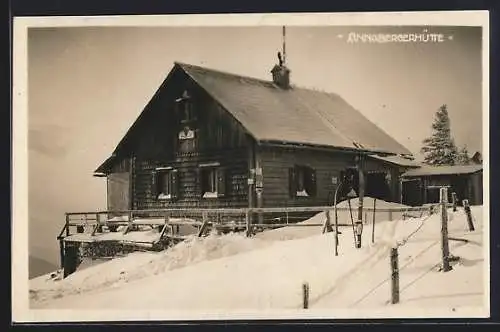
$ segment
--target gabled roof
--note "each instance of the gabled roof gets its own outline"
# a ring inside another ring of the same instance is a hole
[[[432,176],[439,175],[451,175],[470,174],[482,171],[483,166],[479,164],[475,164],[471,165],[465,165],[443,166],[429,166],[425,165],[420,168],[410,170],[401,175],[404,177]]]
[[[353,149],[394,154],[411,154],[411,152],[356,110],[338,95],[294,86],[289,89],[281,89],[271,81],[235,75],[201,67],[180,63],[175,63],[225,108],[229,112],[260,142],[294,143],[329,147]]]
[[[231,114],[254,138],[258,143],[295,144],[354,150],[376,153],[391,154],[411,155],[411,152],[364,116],[336,94],[324,92],[293,86],[288,89],[282,89],[271,81],[237,75],[197,66],[176,62],[174,67],[162,84],[164,87],[174,71],[181,70],[185,73]],[[97,169],[95,173],[105,173],[109,166],[118,154],[120,148],[141,118],[142,113],[118,145],[110,158]]]

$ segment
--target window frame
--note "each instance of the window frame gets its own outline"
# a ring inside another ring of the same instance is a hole
[[[154,169],[153,176],[153,184],[154,196],[155,200],[162,201],[172,201],[177,199],[179,186],[178,185],[178,170],[171,167],[159,167]]]
[[[316,197],[317,191],[316,170],[308,165],[296,164],[289,169],[289,193],[292,198],[311,198]]]
[[[199,171],[200,173],[199,178],[200,194],[202,199],[213,199],[220,198],[226,196],[226,189],[227,185],[226,176],[226,171],[225,167],[221,167],[218,162],[213,162],[215,163],[201,164],[199,166]]]
[[[185,90],[180,98],[175,99],[177,109],[180,116],[180,123],[189,123],[198,119],[194,111],[194,105],[192,97],[189,93]]]

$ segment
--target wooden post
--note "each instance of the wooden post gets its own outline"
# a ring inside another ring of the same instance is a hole
[[[329,210],[327,210],[325,211],[325,215],[326,217],[325,222],[322,228],[322,233],[328,232],[332,232],[331,221],[330,213]]]
[[[128,225],[126,231],[125,229],[125,234],[128,233],[128,232],[133,230],[133,216],[132,211],[129,211],[128,214]]]
[[[374,242],[375,225],[376,215],[376,199],[374,199],[373,206],[373,211],[372,228],[372,236],[371,238],[373,244]]]
[[[96,213],[96,228],[95,226],[94,230],[91,235],[95,235],[96,230],[97,232],[101,232],[102,234],[102,227],[100,219],[100,214],[98,213]]]
[[[251,217],[251,213],[249,209],[245,212],[246,230],[246,236],[249,237],[252,235],[252,228]]]
[[[356,224],[356,239],[355,248],[361,248],[361,243],[363,223],[362,224],[363,212],[363,206],[365,186],[364,167],[364,156],[360,154],[358,158],[358,194],[359,198],[358,217]]]
[[[352,229],[353,233],[353,238],[355,247],[358,248],[357,241],[357,232],[355,227],[353,218],[351,205],[350,200],[349,198],[348,201],[348,205],[350,213]],[[358,221],[356,224],[357,227],[358,223]]]
[[[392,210],[389,210],[388,214],[389,216],[389,221],[393,221],[393,215]]]
[[[338,225],[337,216],[335,212],[335,225],[334,244],[334,248],[335,256],[338,256]],[[328,211],[325,211],[326,217],[326,223],[324,227],[323,228],[323,233],[325,232],[325,228],[327,232],[331,232],[332,231],[331,224],[330,210],[326,210]]]
[[[160,233],[158,238],[158,242],[161,242],[163,238],[167,228],[169,224],[170,218],[170,216],[168,212],[164,214],[164,225],[159,227],[161,227]]]
[[[398,255],[398,249],[396,248],[391,248],[390,256],[391,274],[391,304],[395,304],[399,302],[399,294],[400,296],[399,287],[399,278]]]
[[[66,219],[65,221],[66,227],[66,236],[69,236],[70,235],[69,224],[69,215],[67,214],[65,215]]]
[[[472,217],[471,211],[468,199],[464,199],[463,202],[464,211],[466,212],[467,220],[469,231],[474,231],[475,229],[473,222]]]
[[[64,251],[64,241],[61,237],[59,240],[60,252],[60,267],[63,271],[64,269],[64,262],[65,258]]]
[[[401,177],[399,179],[399,203],[402,204],[403,204],[403,181]]]
[[[64,262],[64,267],[63,276],[64,278],[71,274],[75,272],[78,266],[78,248],[75,244],[75,243],[70,244],[72,245],[65,245]]]
[[[452,200],[453,208],[453,212],[456,212],[457,210],[457,196],[456,192],[452,192]]]
[[[204,234],[206,227],[207,229],[208,222],[208,218],[207,213],[208,212],[204,211],[202,213],[202,224],[199,231],[198,236],[199,237],[200,237]],[[172,235],[173,233],[173,228],[172,230]]]
[[[310,293],[309,289],[309,285],[306,281],[306,283],[303,283],[302,287],[303,291],[303,307],[304,309],[308,309],[309,307],[309,293]]]
[[[448,190],[445,186],[440,189],[441,216],[441,236],[442,258],[442,271],[445,272],[449,271],[452,269],[449,263],[449,256],[448,231],[447,225],[448,221],[447,209],[448,197]]]

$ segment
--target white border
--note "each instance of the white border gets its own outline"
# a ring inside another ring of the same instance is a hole
[[[489,295],[485,297],[485,310],[473,309],[469,310],[459,309],[455,312],[443,311],[434,308],[428,311],[423,308],[409,312],[407,308],[401,311],[393,310],[338,310],[334,312],[321,310],[300,311],[232,312],[206,312],[125,311],[29,310],[28,290],[28,212],[27,163],[28,158],[27,141],[27,29],[31,27],[67,27],[88,26],[139,27],[234,26],[284,25],[293,26],[323,26],[327,25],[364,26],[398,25],[461,26],[483,26],[483,152],[485,165],[483,178],[484,198],[483,212],[485,236],[489,243],[489,68],[489,11],[455,11],[453,12],[410,12],[354,13],[236,14],[201,15],[157,15],[78,17],[14,17],[13,26],[13,153],[12,252],[12,321],[20,322],[63,321],[150,320],[254,319],[371,318],[402,318],[423,317],[430,318],[453,317],[489,317],[490,313]],[[489,264],[485,264],[485,294],[490,294]],[[489,263],[489,245],[484,245],[485,261]]]

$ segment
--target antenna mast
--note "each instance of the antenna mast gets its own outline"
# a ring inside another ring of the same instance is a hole
[[[283,65],[287,64],[286,63],[286,29],[284,25],[282,29],[283,39]]]

